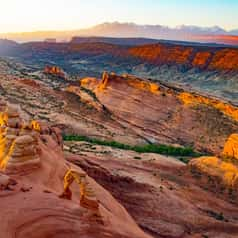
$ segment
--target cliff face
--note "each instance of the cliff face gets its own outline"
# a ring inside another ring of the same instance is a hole
[[[179,42],[169,43],[168,42],[138,46],[134,45],[125,45],[109,44],[101,42],[69,43],[59,43],[51,44],[43,42],[32,42],[18,45],[17,49],[10,51],[9,56],[16,56],[18,60],[34,66],[41,65],[49,65],[53,62],[66,71],[79,77],[99,77],[104,69],[118,74],[122,74],[126,73],[136,75],[142,78],[148,78],[159,81],[176,83],[193,89],[197,91],[206,92],[211,95],[226,99],[238,104],[238,90],[237,86],[238,74],[238,49],[230,47],[211,45],[202,45],[190,43]]]
[[[154,64],[159,65],[167,64],[172,65],[184,65],[190,68],[194,67],[201,68],[205,70],[238,70],[238,49],[225,49],[213,48],[191,47],[177,46],[156,44],[154,45],[140,46],[133,48],[129,50],[130,54],[134,56],[142,59]]]
[[[113,61],[121,60],[122,58],[131,64],[135,64],[139,58],[145,62],[154,64],[158,66],[163,65],[183,65],[189,68],[196,67],[207,70],[238,70],[238,49],[230,47],[221,47],[197,45],[192,43],[184,44],[175,44],[164,43],[148,44],[139,46],[127,45],[119,45],[100,42],[72,43],[74,42],[66,43],[61,43],[51,44],[44,42],[34,42],[32,43],[27,43],[20,45],[19,43],[17,50],[13,53],[17,56],[25,59],[34,58],[34,54],[40,54],[39,58],[44,55],[43,61],[48,60],[44,56],[53,57],[62,57],[66,54],[74,59],[76,55],[76,59],[87,56],[90,57],[101,56],[106,58],[110,56]]]

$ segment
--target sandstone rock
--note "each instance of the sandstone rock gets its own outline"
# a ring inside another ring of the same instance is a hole
[[[13,141],[12,146],[8,161],[8,164],[9,168],[12,164],[16,165],[17,164],[22,165],[20,164],[28,162],[31,163],[38,163],[39,161],[39,157],[37,154],[37,144],[33,138],[29,135],[23,135],[25,136],[20,136],[16,138],[14,142]]]
[[[224,149],[222,153],[222,156],[229,157],[233,158],[238,159],[238,134],[232,134],[228,139],[224,147]]]
[[[221,101],[215,99],[211,99],[207,97],[202,96],[187,92],[183,92],[177,95],[177,97],[186,105],[197,105],[202,104],[214,107],[215,108],[223,113],[228,116],[232,118],[236,121],[238,120],[238,109],[237,107]]]
[[[0,188],[6,188],[10,183],[10,177],[6,175],[0,173]]]
[[[7,104],[3,99],[0,99],[0,112],[1,112],[5,111]]]
[[[65,173],[69,167],[81,174],[86,174],[83,170],[65,161],[62,152],[51,136],[45,134],[46,142],[39,141],[39,146],[42,151],[40,157],[42,166],[34,170],[22,170],[18,173],[10,176],[17,181],[17,188],[13,191],[0,191],[1,198],[0,207],[1,214],[0,219],[0,237],[11,238],[15,236],[21,238],[26,237],[30,238],[57,237],[67,237],[76,238],[80,237],[89,238],[89,237],[98,238],[112,237],[129,238],[133,237],[140,238],[152,238],[143,232],[123,207],[102,187],[89,177],[88,178],[96,197],[101,201],[98,208],[101,216],[97,216],[87,209],[81,207],[79,200],[81,193],[78,187],[72,185],[72,201],[67,201],[63,199],[59,199],[58,196],[63,190],[63,178]],[[84,206],[89,205],[94,205],[84,198],[81,202]]]
[[[228,188],[233,188],[238,189],[238,166],[230,162],[223,161],[222,159],[215,157],[203,157],[196,159],[192,160],[189,164],[189,166],[192,172],[198,171],[198,172],[202,174],[202,176],[206,175],[210,177],[211,181],[213,179],[215,183],[219,184],[220,183],[224,185]]]
[[[206,156],[191,160],[188,166],[192,175],[196,176],[202,180],[200,184],[205,184],[211,185],[210,190],[217,190],[224,192],[225,190],[227,195],[234,197],[238,192],[238,164],[235,159],[238,159],[238,134],[232,134],[229,138],[224,147],[224,149],[220,158],[215,156],[211,157],[206,157]],[[235,200],[237,203],[238,201],[236,198]]]
[[[7,107],[6,113],[7,112],[9,118],[19,117],[19,108],[17,106],[11,105],[9,104]]]
[[[44,69],[44,73],[47,74],[54,75],[60,77],[64,79],[66,79],[66,75],[65,73],[60,67],[56,66],[46,66]]]
[[[109,81],[110,75],[109,76],[108,72],[104,71],[102,77],[102,79],[98,87],[100,90],[104,90],[106,88]]]
[[[15,142],[17,146],[18,145],[27,145],[34,142],[34,139],[29,135],[24,135],[26,136],[21,136],[17,138]]]
[[[35,164],[33,165],[39,164],[40,160],[39,159],[37,147],[39,135],[39,131],[40,129],[39,124],[35,121],[28,123],[26,121],[25,126],[20,116],[18,107],[12,105],[8,105],[6,109],[6,124],[1,126],[0,141],[0,147],[1,151],[0,156],[0,169],[10,171],[13,167],[13,171],[16,167],[24,165],[25,166]]]

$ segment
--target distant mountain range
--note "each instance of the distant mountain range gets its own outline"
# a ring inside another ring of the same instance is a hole
[[[5,38],[16,41],[41,41],[47,38],[54,38],[60,41],[69,41],[72,37],[79,36],[93,36],[116,37],[123,37],[128,38],[132,37],[137,38],[141,38],[162,39],[169,40],[188,41],[221,43],[238,45],[238,29],[228,31],[218,26],[208,27],[204,27],[184,25],[178,26],[174,28],[169,27],[160,25],[139,25],[132,23],[124,23],[114,22],[112,23],[106,23],[100,24],[90,28],[77,30],[65,31],[41,31],[35,32],[13,33],[0,34],[0,38]]]

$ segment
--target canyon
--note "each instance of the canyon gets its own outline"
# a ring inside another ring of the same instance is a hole
[[[2,212],[0,230],[0,237],[82,237],[193,238],[235,238],[238,234],[238,211],[237,207],[238,181],[237,147],[238,143],[238,109],[237,105],[238,53],[237,48],[162,43],[146,45],[133,46],[103,43],[47,43],[43,42],[20,44],[11,42],[9,48],[1,48],[0,69],[0,92],[1,96],[0,111],[0,208]],[[73,178],[77,181],[69,189]]]
[[[9,57],[17,62],[28,66],[28,71],[33,73],[42,69],[47,65],[59,66],[64,71],[79,78],[90,76],[95,77],[100,77],[104,70],[118,74],[130,74],[135,75],[141,78],[149,79],[158,82],[164,82],[179,86],[188,90],[206,94],[226,100],[237,105],[237,93],[238,67],[237,63],[238,51],[236,47],[220,45],[214,45],[185,42],[165,41],[152,42],[148,39],[148,43],[142,45],[132,44],[133,39],[129,39],[111,38],[89,38],[83,41],[75,39],[67,43],[32,42],[21,44],[9,41],[1,41],[0,55]],[[129,43],[128,44],[120,44],[121,41]],[[146,39],[137,39],[140,40],[146,42]]]

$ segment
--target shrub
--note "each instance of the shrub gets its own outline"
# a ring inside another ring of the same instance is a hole
[[[114,141],[108,141],[92,138],[86,137],[88,136],[76,135],[63,135],[63,139],[66,141],[85,141],[94,144],[113,147],[116,148],[126,150],[132,150],[139,153],[154,153],[166,155],[177,156],[188,156],[197,157],[201,156],[201,154],[196,152],[190,147],[175,147],[168,145],[158,144],[160,145],[154,144],[150,144],[139,146],[132,146]],[[180,158],[180,160],[186,163],[189,161],[187,158]]]

